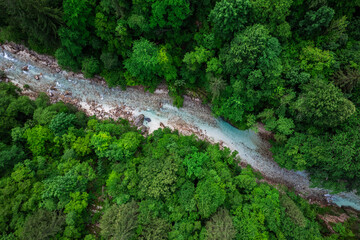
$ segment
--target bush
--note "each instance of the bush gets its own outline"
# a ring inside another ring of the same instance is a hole
[[[100,64],[98,60],[92,57],[91,58],[87,58],[83,60],[82,65],[82,70],[86,78],[90,78],[94,76],[96,74],[100,73]]]
[[[122,72],[118,70],[106,71],[107,70],[103,71],[102,75],[110,88],[118,86],[120,86],[124,89],[125,89],[127,84]]]
[[[67,69],[74,71],[80,70],[79,69],[79,65],[76,60],[69,54],[65,48],[60,48],[55,52],[55,56],[59,65],[64,68]]]

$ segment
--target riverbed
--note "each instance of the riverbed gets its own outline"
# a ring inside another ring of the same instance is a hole
[[[260,138],[258,134],[250,130],[242,131],[237,129],[221,119],[213,116],[209,105],[202,104],[199,100],[185,96],[183,108],[177,108],[172,105],[172,101],[165,86],[161,86],[153,93],[146,92],[142,87],[128,87],[125,91],[118,87],[110,89],[101,78],[85,79],[83,75],[65,71],[61,69],[53,58],[32,52],[22,47],[11,45],[3,45],[0,54],[0,69],[6,73],[10,81],[21,87],[28,85],[30,89],[24,93],[44,92],[48,94],[53,102],[62,101],[76,105],[79,109],[84,111],[89,115],[95,115],[101,119],[110,118],[116,119],[120,117],[132,121],[139,115],[143,114],[147,120],[143,123],[149,133],[161,127],[167,127],[177,130],[184,135],[194,134],[201,139],[214,143],[219,143],[221,147],[227,147],[233,151],[237,151],[242,165],[250,164],[256,171],[261,172],[267,181],[273,184],[281,183],[286,185],[310,200],[322,199],[340,206],[349,206],[360,211],[360,197],[353,193],[343,193],[332,195],[328,190],[317,188],[311,188],[308,175],[304,172],[296,172],[282,168],[272,159],[270,154],[264,154],[264,146],[268,146],[267,142]]]

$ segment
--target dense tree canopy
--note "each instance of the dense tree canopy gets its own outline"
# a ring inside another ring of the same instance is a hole
[[[159,129],[145,138],[125,120],[113,120],[99,121],[94,118],[87,118],[61,102],[50,105],[42,94],[34,101],[14,93],[21,91],[8,84],[0,83],[1,94],[9,100],[8,105],[24,98],[26,103],[34,108],[30,114],[26,115],[4,133],[8,138],[1,139],[0,144],[1,175],[0,182],[0,232],[3,239],[198,239],[322,239],[326,231],[319,223],[315,213],[324,211],[284,188],[280,191],[265,183],[259,183],[250,167],[242,169],[238,163],[239,159],[228,149],[221,150],[219,146],[200,141],[193,136],[182,136],[168,129]],[[54,113],[51,118],[44,123],[38,123],[34,118],[38,109]],[[347,234],[352,234],[349,228],[341,225],[337,233],[332,235],[330,239],[338,239]],[[343,144],[339,138],[338,147]],[[0,116],[5,117],[6,113],[2,112]],[[10,115],[14,118],[18,115]]]
[[[184,94],[199,97],[204,103],[210,103],[213,113],[241,129],[256,128],[259,121],[273,134],[271,150],[274,158],[282,167],[310,172],[313,185],[340,190],[360,190],[359,126],[360,86],[360,1],[332,0],[208,0],[200,1],[178,0],[0,0],[0,42],[13,41],[23,44],[37,51],[54,55],[61,66],[69,70],[82,71],[86,77],[103,76],[109,87],[142,85],[152,92],[160,83],[166,83],[176,106],[181,107]],[[152,145],[150,139],[162,139],[160,132],[145,140],[136,133],[126,134],[129,126],[112,123],[100,124],[91,119],[87,128],[85,120],[64,104],[49,105],[44,95],[34,102],[19,94],[19,90],[11,85],[0,85],[0,174],[14,168],[17,172],[14,177],[28,183],[21,188],[38,196],[24,195],[18,202],[27,203],[27,211],[32,214],[36,209],[29,207],[37,204],[53,212],[66,205],[72,198],[55,195],[57,188],[64,180],[69,183],[63,187],[77,189],[81,194],[89,183],[69,176],[68,172],[82,178],[87,175],[75,167],[93,168],[103,175],[115,202],[119,205],[151,196],[153,202],[138,207],[150,212],[152,221],[138,221],[140,228],[135,231],[138,237],[154,236],[160,238],[167,232],[173,239],[177,236],[199,238],[207,235],[206,231],[215,231],[223,227],[216,224],[218,218],[225,218],[228,226],[255,238],[272,238],[274,233],[281,240],[285,233],[279,233],[279,223],[264,227],[263,214],[255,207],[229,209],[228,188],[219,173],[210,170],[212,156],[205,151],[171,152],[165,143]],[[3,228],[13,229],[19,237],[25,213],[14,215],[5,214]],[[63,161],[55,173],[46,169],[44,162],[53,162]],[[20,191],[8,172],[8,180],[4,180],[14,194]],[[66,226],[67,238],[74,238],[80,234],[74,230],[79,226]],[[153,212],[154,205],[160,209],[164,204],[172,207],[164,211],[172,218],[164,220],[163,212]],[[106,165],[110,164],[125,164],[108,173]],[[48,196],[42,200],[40,192],[47,190]],[[90,163],[86,167],[79,158],[86,158]],[[233,197],[243,202],[243,198],[232,192]],[[180,215],[180,208],[189,210],[185,215]],[[244,222],[252,222],[251,227],[243,228]],[[287,199],[283,198],[282,203],[293,206]],[[147,154],[137,155],[140,148]],[[233,221],[232,226],[228,220],[227,213]],[[143,147],[145,142],[153,147]],[[67,196],[72,191],[64,189]],[[6,227],[10,218],[15,219]],[[210,219],[212,223],[203,228]],[[232,236],[231,231],[223,237]],[[216,232],[207,236],[218,236]],[[235,217],[235,212],[243,217]],[[211,190],[211,194],[202,195]],[[0,71],[0,79],[4,78]],[[36,186],[35,190],[28,186]]]

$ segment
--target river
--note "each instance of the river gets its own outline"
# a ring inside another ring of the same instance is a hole
[[[21,87],[27,84],[31,90],[25,92],[46,92],[54,102],[60,100],[74,104],[89,114],[94,114],[101,118],[116,118],[120,117],[132,120],[141,113],[147,118],[144,124],[151,133],[163,125],[178,130],[183,134],[195,134],[200,138],[229,148],[233,151],[237,151],[242,163],[251,165],[253,169],[261,172],[266,179],[273,183],[281,183],[293,188],[307,199],[325,199],[339,206],[349,206],[360,211],[360,197],[352,192],[348,193],[331,194],[328,190],[317,188],[311,188],[308,175],[304,172],[296,172],[282,168],[267,155],[261,153],[262,146],[267,144],[254,132],[250,130],[242,131],[235,128],[223,120],[212,115],[210,107],[197,100],[185,97],[183,108],[178,109],[172,105],[172,101],[164,87],[159,88],[153,93],[146,92],[140,87],[129,87],[125,90],[118,88],[108,88],[104,81],[84,79],[82,74],[76,74],[62,70],[57,66],[56,62],[49,57],[36,54],[25,49],[16,50],[10,45],[2,45],[3,50],[0,50],[0,69],[6,73],[10,81]]]

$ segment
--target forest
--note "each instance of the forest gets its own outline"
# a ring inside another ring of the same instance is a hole
[[[336,192],[343,191],[360,190],[360,114],[357,110],[360,104],[360,0],[152,0],[0,0],[0,42],[11,41],[22,44],[38,52],[53,55],[64,69],[83,73],[88,78],[98,75],[105,79],[109,87],[142,85],[152,93],[160,83],[166,83],[175,105],[181,108],[185,94],[200,98],[205,103],[210,103],[215,116],[221,117],[240,129],[255,129],[260,121],[273,134],[271,151],[276,162],[284,168],[309,171],[313,186],[329,188]],[[3,239],[92,239],[100,237],[106,239],[320,239],[349,239],[354,236],[348,226],[336,225],[334,234],[330,236],[315,216],[319,209],[287,190],[277,189],[259,181],[259,177],[249,169],[239,169],[235,155],[210,144],[166,130],[159,130],[145,138],[125,121],[100,121],[90,117],[63,103],[51,104],[43,93],[34,101],[20,94],[20,90],[11,85],[1,83],[0,112],[0,231]]]
[[[198,140],[193,136],[182,136],[168,129],[159,129],[146,137],[124,120],[109,120],[101,121],[77,111],[75,107],[61,102],[50,104],[48,95],[41,92],[35,101],[20,94],[22,90],[11,84],[0,82],[0,174],[0,228],[1,240],[25,239],[30,240],[53,239],[150,239],[175,239],[179,240],[192,239],[226,240],[237,239],[355,239],[360,236],[358,228],[360,213],[353,214],[345,223],[332,223],[332,233],[318,217],[318,214],[334,214],[332,208],[322,208],[315,204],[311,205],[305,200],[283,186],[274,187],[261,180],[261,176],[250,168],[241,168],[235,152]]]
[[[39,52],[54,55],[64,68],[75,71],[82,71],[86,77],[101,75],[110,87],[142,85],[152,92],[158,84],[165,82],[176,106],[181,107],[184,94],[192,94],[211,104],[214,114],[225,119],[241,129],[256,128],[257,122],[261,122],[274,134],[272,151],[275,159],[283,168],[310,171],[314,185],[330,188],[336,191],[360,189],[360,120],[357,108],[360,103],[359,81],[360,77],[360,1],[330,0],[211,0],[198,1],[178,0],[148,1],[105,0],[0,0],[0,41],[11,41],[22,43]]]

